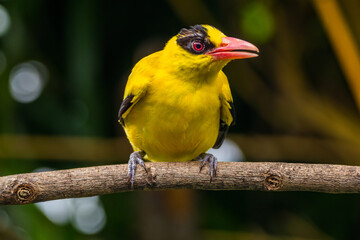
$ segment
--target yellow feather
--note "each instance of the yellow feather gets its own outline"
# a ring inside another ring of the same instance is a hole
[[[224,71],[220,71],[218,77],[218,81],[221,81],[222,83],[221,100],[221,120],[225,122],[229,127],[233,121],[233,118],[230,111],[231,107],[229,103],[231,102],[232,104],[233,100],[230,88],[227,77],[226,76],[223,72]]]

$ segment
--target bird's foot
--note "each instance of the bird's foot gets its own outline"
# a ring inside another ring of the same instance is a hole
[[[146,154],[142,151],[138,151],[131,153],[128,163],[128,177],[127,182],[130,182],[131,186],[131,188],[133,188],[135,179],[135,174],[137,166],[137,164],[138,164],[143,167],[146,173],[147,173],[147,168],[146,170],[145,164],[143,160],[143,156]]]
[[[217,158],[211,154],[207,153],[203,153],[196,159],[199,160],[202,162],[199,173],[200,172],[201,172],[203,168],[206,164],[208,161],[209,163],[209,168],[210,182],[212,181],[213,177],[216,177],[217,171]]]

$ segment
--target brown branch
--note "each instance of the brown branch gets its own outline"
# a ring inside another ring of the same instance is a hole
[[[242,190],[265,191],[309,191],[331,193],[360,193],[360,166],[354,166],[319,164],[301,164],[265,162],[261,163],[247,162],[220,162],[218,166],[218,175],[210,184],[207,167],[199,174],[200,162],[168,163],[148,163],[146,165],[148,169],[148,174],[139,167],[136,176],[134,190],[196,189],[207,190]],[[127,163],[118,165],[112,165],[33,173],[22,174],[0,177],[0,205],[24,204],[57,199],[81,197],[131,191],[127,182]]]

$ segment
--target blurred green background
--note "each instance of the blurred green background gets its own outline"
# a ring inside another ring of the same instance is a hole
[[[131,150],[121,127],[117,122],[117,113],[127,78],[134,64],[143,57],[162,48],[168,39],[184,27],[201,23],[213,24],[227,35],[250,41],[260,49],[260,57],[252,59],[233,61],[224,70],[229,79],[237,112],[237,124],[232,128],[223,150],[218,151],[219,160],[244,161],[278,161],[359,165],[360,161],[360,126],[359,122],[360,96],[360,17],[358,13],[360,2],[356,0],[306,0],[182,1],[178,0],[158,1],[84,1],[9,0],[0,2],[0,176],[52,169],[61,169],[108,164],[126,163]],[[55,201],[40,204],[0,207],[0,239],[270,239],[352,239],[357,235],[360,222],[360,196],[294,192],[272,193],[265,192],[221,191],[216,192],[181,190],[177,191],[123,193],[90,198]]]

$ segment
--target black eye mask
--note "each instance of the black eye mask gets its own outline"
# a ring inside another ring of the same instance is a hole
[[[189,52],[195,54],[202,54],[214,48],[215,47],[214,45],[209,39],[206,28],[200,25],[196,25],[192,26],[188,29],[185,28],[181,29],[177,36],[177,44]]]

